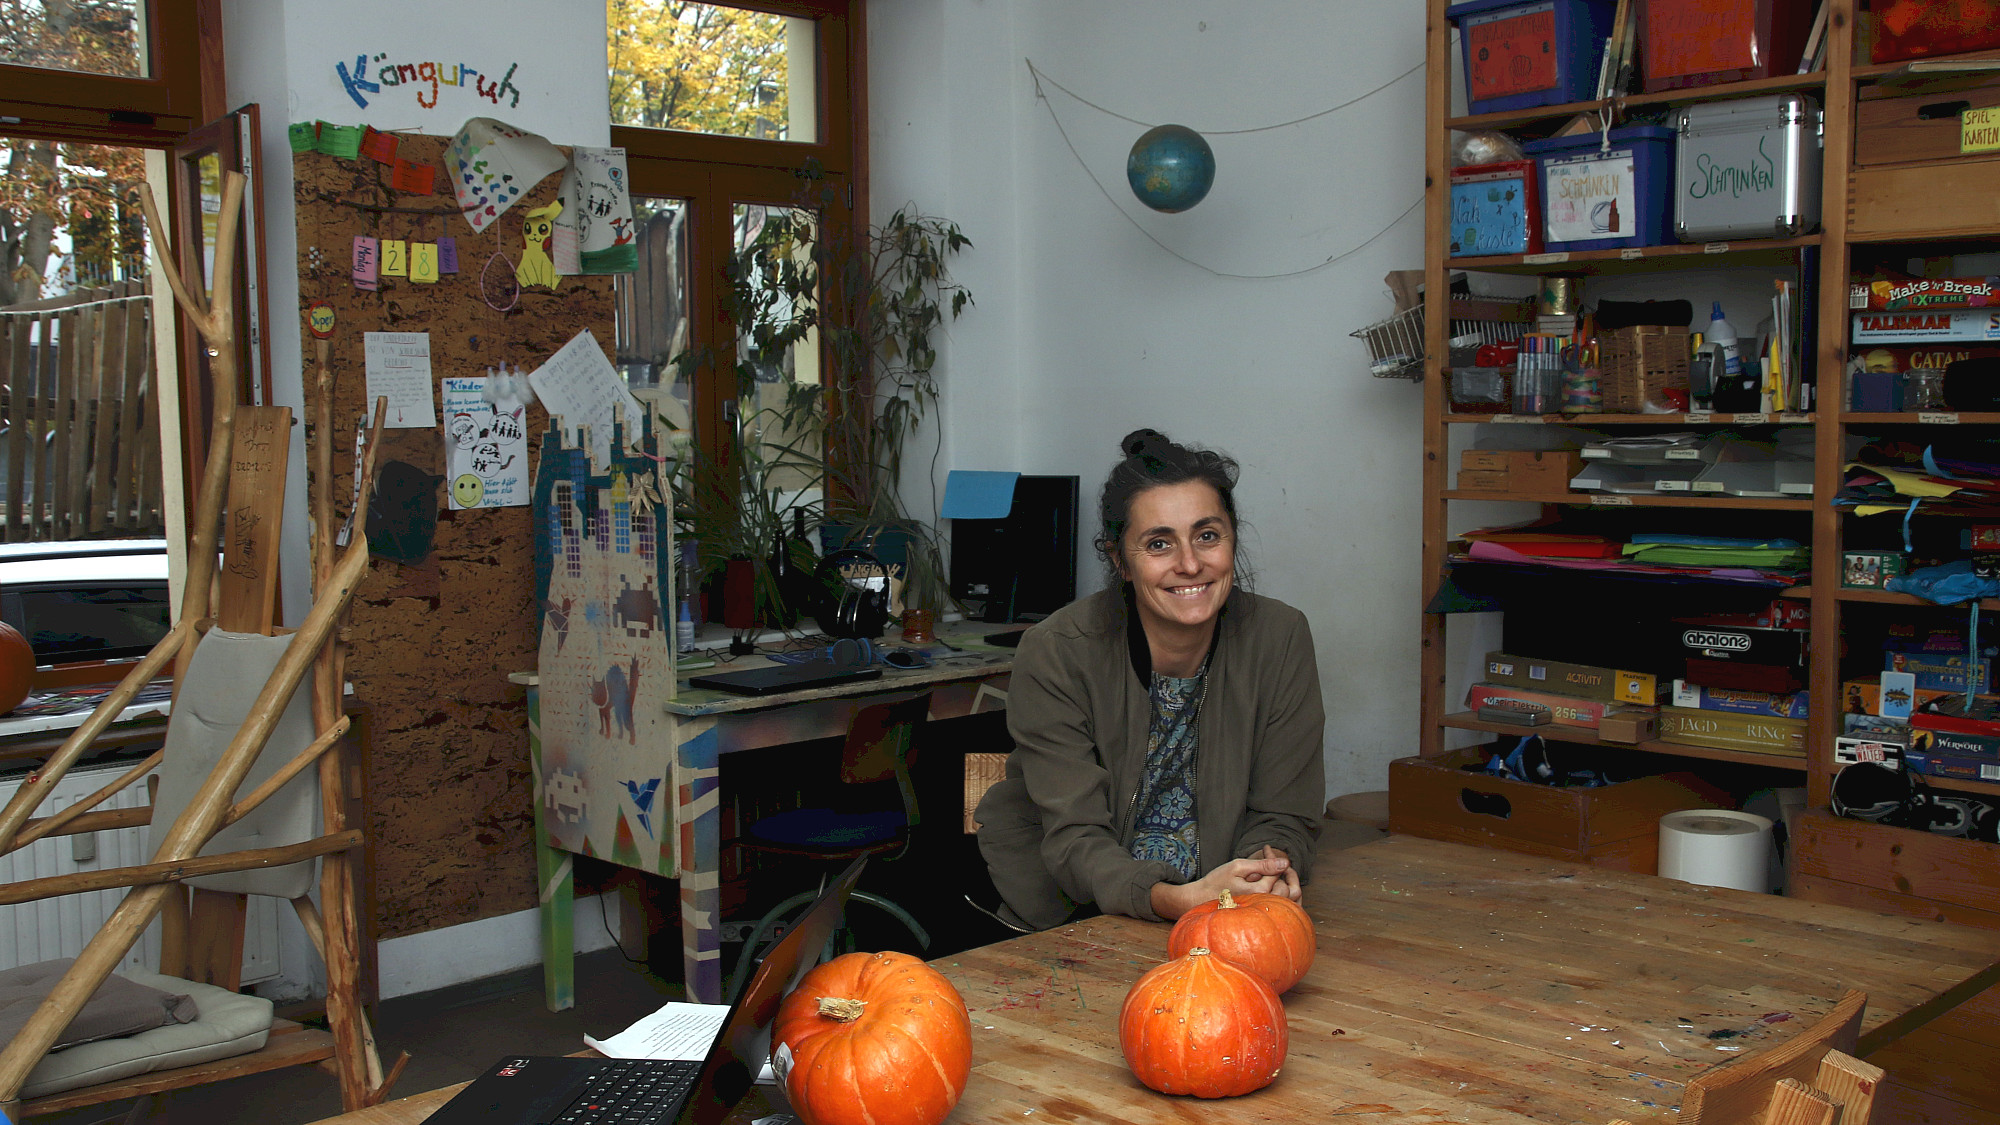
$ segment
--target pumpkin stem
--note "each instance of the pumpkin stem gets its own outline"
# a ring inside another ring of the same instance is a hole
[[[1186,956],[1190,957],[1203,956],[1211,956],[1211,951],[1205,947],[1194,947],[1188,950]]]
[[[831,997],[819,997],[818,1014],[844,1022],[850,1022],[862,1016],[867,1001],[855,999]]]
[[[1225,889],[1220,892],[1220,899],[1218,909],[1231,909],[1237,907],[1231,890]]]

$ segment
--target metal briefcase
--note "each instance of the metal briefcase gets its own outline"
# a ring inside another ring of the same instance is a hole
[[[1676,115],[1676,236],[1685,243],[1747,237],[1790,238],[1816,229],[1820,220],[1823,126],[1822,110],[1815,100],[1795,92],[1771,96],[1702,104],[1682,110]]]

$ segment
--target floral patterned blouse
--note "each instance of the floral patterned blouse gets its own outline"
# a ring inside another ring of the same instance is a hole
[[[1199,877],[1195,786],[1198,744],[1198,722],[1206,670],[1192,677],[1151,676],[1151,717],[1145,769],[1134,805],[1135,815],[1131,852],[1136,859],[1161,861],[1174,868],[1185,882]]]

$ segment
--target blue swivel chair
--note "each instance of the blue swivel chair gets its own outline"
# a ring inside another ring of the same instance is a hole
[[[793,808],[758,819],[733,843],[749,850],[828,860],[830,873],[861,855],[899,857],[906,852],[921,815],[910,772],[918,734],[927,718],[932,696],[927,691],[914,697],[864,706],[853,716],[843,746],[839,775],[841,786],[855,789],[827,807]],[[731,977],[730,999],[740,990],[761,944],[782,934],[781,924],[817,899],[819,888],[792,895],[765,912],[745,942]],[[848,901],[878,908],[906,926],[922,949],[930,946],[929,934],[903,907],[882,896],[857,889]],[[845,925],[830,939],[825,953],[830,956],[837,942],[854,943]],[[879,791],[883,800],[869,805],[861,800],[869,790]],[[892,782],[898,804],[887,805],[888,791]]]

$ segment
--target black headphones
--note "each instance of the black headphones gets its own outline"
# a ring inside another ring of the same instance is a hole
[[[882,635],[888,623],[888,588],[887,570],[876,556],[865,550],[851,548],[835,551],[822,558],[815,571],[825,599],[816,615],[823,633],[837,638],[872,639]],[[850,578],[843,575],[843,569],[852,566],[866,567],[865,576]]]

